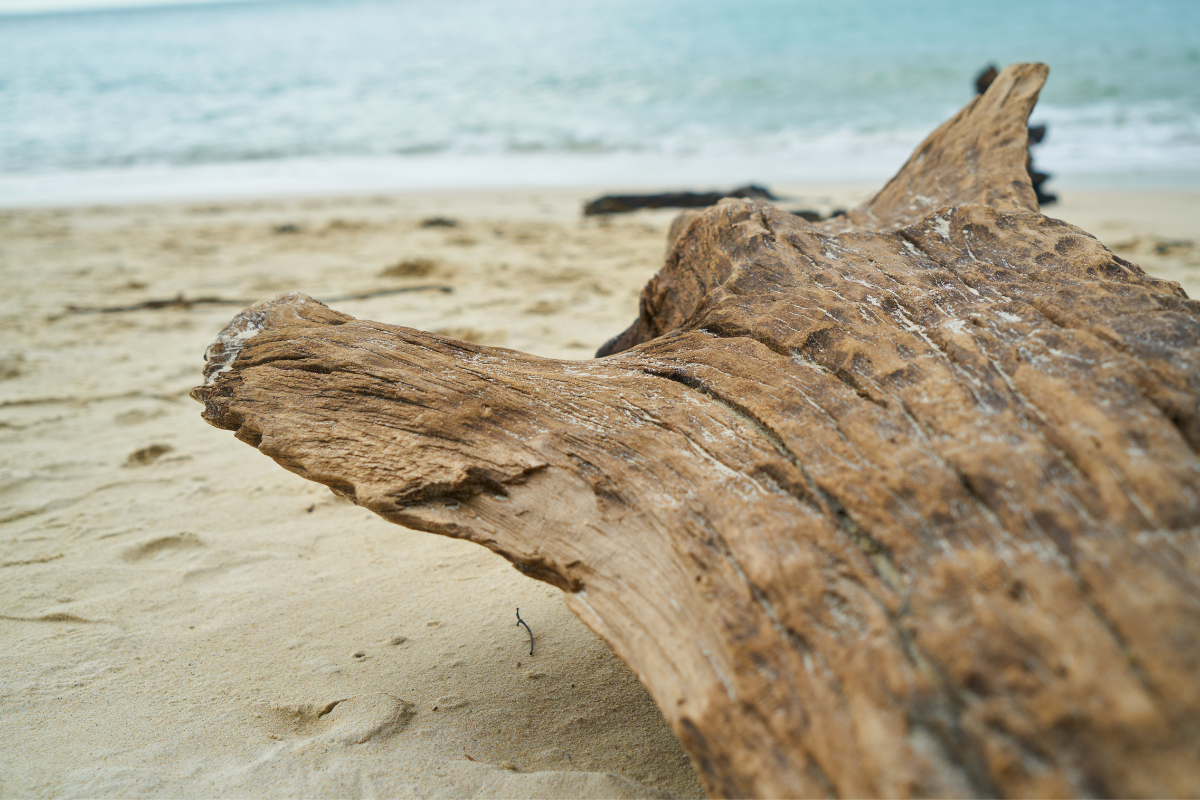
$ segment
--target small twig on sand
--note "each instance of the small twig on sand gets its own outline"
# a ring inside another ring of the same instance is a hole
[[[169,308],[179,308],[186,309],[201,305],[235,305],[244,307],[254,304],[255,300],[229,299],[212,296],[188,299],[181,293],[174,298],[159,300],[150,300],[131,305],[106,307],[68,306],[66,312],[75,314],[92,313],[116,313],[141,310],[149,310]],[[370,291],[323,298],[322,302],[331,303],[363,299],[386,295],[422,291],[439,291],[445,293],[454,292],[452,287],[442,285],[429,284],[425,285]]]
[[[150,300],[136,304],[123,306],[103,307],[77,306],[71,305],[67,307],[67,313],[115,313],[138,310],[147,310],[169,308],[189,308],[199,305],[212,305],[219,304],[240,305],[246,302],[241,300],[225,299],[217,297],[204,297],[193,299],[185,299],[182,293],[173,298],[160,300]]]
[[[533,656],[534,638],[531,630],[525,621],[521,619],[518,607],[516,611],[517,615],[517,624],[524,626],[529,634],[530,640],[530,650],[529,654]]]

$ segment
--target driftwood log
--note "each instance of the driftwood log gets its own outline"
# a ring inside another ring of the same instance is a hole
[[[505,557],[524,573],[562,588],[569,606],[639,675],[689,753],[710,794],[721,796],[1195,796],[1200,781],[1200,303],[1116,256],[1085,231],[1040,214],[1026,169],[1027,121],[1048,68],[1011,65],[977,98],[930,136],[882,191],[859,209],[815,225],[758,200],[727,200],[675,222],[666,263],[644,290],[639,319],[591,361],[551,360],[346,316],[300,294],[283,295],[243,311],[209,349],[205,385],[193,391],[207,419],[280,463],[398,524],[478,542]]]

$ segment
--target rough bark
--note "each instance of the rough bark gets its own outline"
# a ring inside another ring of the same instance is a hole
[[[285,295],[243,311],[209,350],[206,385],[193,391],[208,419],[300,475],[318,481],[395,523],[478,542],[567,593],[567,602],[637,673],[677,732],[712,795],[735,797],[930,795],[1196,795],[1200,771],[1200,303],[1109,252],[1089,233],[1039,214],[1026,169],[1026,120],[1048,71],[1041,65],[1015,65],[927,140],[894,179],[863,207],[816,226],[759,200],[728,200],[677,220],[665,265],[644,291],[639,320],[590,362],[550,360],[343,315],[299,294]]]

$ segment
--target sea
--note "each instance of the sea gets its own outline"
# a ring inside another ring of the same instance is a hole
[[[529,186],[599,186],[628,190],[886,180],[928,133],[973,97],[975,76],[988,65],[1041,60],[1052,69],[1032,121],[1049,125],[1046,140],[1034,150],[1036,163],[1057,185],[1200,189],[1200,0],[1007,0],[1003,3],[937,0],[273,0],[0,14],[0,205],[110,202],[195,197]]]

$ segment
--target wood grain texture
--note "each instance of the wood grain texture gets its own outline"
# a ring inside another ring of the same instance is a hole
[[[639,319],[591,361],[557,361],[346,316],[295,293],[247,308],[209,349],[206,385],[193,391],[209,421],[298,473],[399,524],[478,542],[567,593],[568,605],[628,663],[661,706],[713,796],[1196,796],[1200,779],[1200,304],[1108,251],[1092,235],[1039,213],[1025,168],[1026,120],[1048,71],[1041,65],[1015,65],[928,139],[878,196],[847,215],[814,225],[759,200],[728,200],[677,220],[665,264],[643,293]]]

